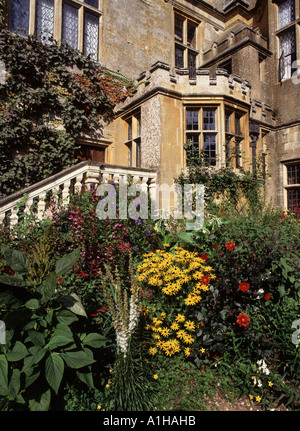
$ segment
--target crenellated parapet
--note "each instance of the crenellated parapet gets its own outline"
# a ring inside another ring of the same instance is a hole
[[[150,69],[141,73],[136,82],[137,86],[136,90],[133,95],[117,107],[123,109],[129,104],[138,103],[140,99],[149,97],[158,92],[164,93],[182,98],[193,96],[201,97],[202,96],[228,96],[249,105],[251,104],[251,86],[249,82],[236,75],[230,75],[223,69],[217,69],[215,74],[211,73],[208,69],[197,69],[194,78],[189,77],[189,69],[173,69],[166,63],[159,61],[152,65]]]

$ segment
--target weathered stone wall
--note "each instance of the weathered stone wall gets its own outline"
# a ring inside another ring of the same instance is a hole
[[[157,60],[170,61],[172,50],[172,43],[170,43],[170,36],[173,30],[172,21],[172,7],[163,0],[148,0],[149,6],[140,0],[128,0],[124,1],[116,0],[110,0],[103,3],[103,40],[101,46],[101,63],[108,68],[119,71],[129,78],[133,79],[144,70],[149,68]]]

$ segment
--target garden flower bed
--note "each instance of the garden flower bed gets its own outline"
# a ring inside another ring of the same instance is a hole
[[[168,410],[299,410],[299,318],[300,287],[299,218],[269,208],[256,214],[228,215],[227,211],[216,209],[215,214],[208,216],[203,229],[186,233],[180,220],[99,220],[95,211],[99,198],[91,192],[74,198],[68,207],[52,206],[52,218],[38,223],[34,214],[26,215],[13,231],[1,230],[0,318],[6,325],[6,343],[0,346],[0,410],[128,411],[143,410],[153,411]]]

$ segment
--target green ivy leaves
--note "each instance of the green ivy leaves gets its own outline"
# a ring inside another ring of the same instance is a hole
[[[115,103],[121,98],[120,87],[132,88],[132,83],[125,78],[101,68],[93,61],[66,45],[61,46],[54,41],[50,44],[42,44],[32,36],[25,38],[1,29],[0,34],[0,60],[4,62],[7,70],[7,77],[5,85],[0,85],[0,135],[0,165],[1,193],[5,196],[43,179],[76,163],[76,138],[81,134],[101,125],[103,118],[106,122],[113,117]]]

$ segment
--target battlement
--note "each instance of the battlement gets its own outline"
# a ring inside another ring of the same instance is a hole
[[[235,74],[229,74],[225,69],[217,68],[214,75],[209,69],[197,69],[195,78],[190,78],[188,69],[173,69],[166,63],[159,61],[152,65],[150,69],[140,74],[136,81],[137,86],[133,96],[129,97],[118,106],[119,110],[129,108],[156,94],[163,94],[181,99],[193,97],[197,98],[218,97],[230,98],[249,106],[250,116],[257,121],[273,124],[274,121],[272,108],[258,100],[252,98],[251,91],[251,84],[246,80]]]
[[[188,69],[173,69],[166,63],[159,61],[152,65],[150,69],[141,73],[136,82],[137,87],[132,97],[128,98],[121,104],[123,108],[127,105],[138,101],[138,99],[149,97],[154,93],[159,92],[183,98],[191,96],[199,97],[204,96],[229,96],[250,105],[251,93],[251,86],[249,82],[236,75],[229,75],[226,70],[218,68],[214,75],[207,69],[197,69],[195,77],[191,78]]]

